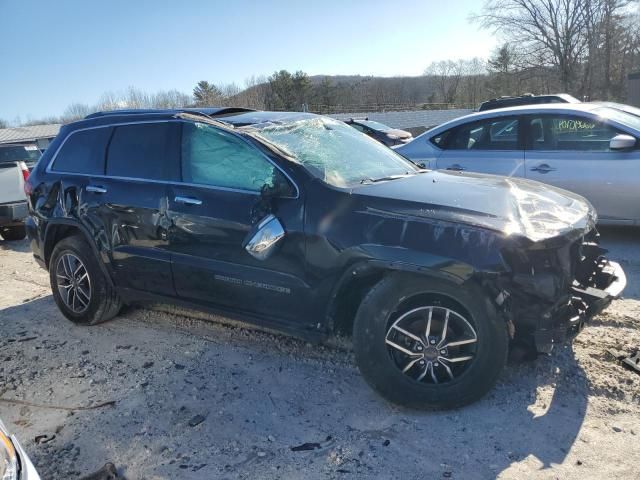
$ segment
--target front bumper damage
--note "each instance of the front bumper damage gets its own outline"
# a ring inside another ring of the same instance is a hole
[[[615,299],[619,297],[626,285],[626,275],[618,263],[609,260],[603,255],[607,252],[593,240],[598,234],[594,232],[587,239],[583,238],[571,244],[546,250],[530,252],[527,256],[526,274],[521,267],[520,272],[512,274],[501,293],[503,311],[514,326],[514,339],[530,343],[540,353],[549,353],[555,345],[563,342],[579,333],[590,319],[601,312]]]
[[[598,266],[592,278],[592,285],[584,286],[576,281],[571,290],[572,295],[568,304],[559,309],[550,311],[540,319],[534,336],[535,344],[537,351],[543,353],[549,353],[555,344],[561,343],[578,334],[589,320],[604,310],[614,299],[618,297],[626,285],[626,276],[618,263],[607,260],[603,260]],[[597,288],[603,285],[609,285],[604,288]]]

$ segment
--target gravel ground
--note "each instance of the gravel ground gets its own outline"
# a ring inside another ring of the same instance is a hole
[[[640,254],[636,239],[638,230],[604,230],[604,243],[627,271],[629,284],[625,299],[618,300],[572,343],[534,362],[508,365],[497,387],[480,402],[456,411],[436,413],[414,412],[388,404],[367,387],[354,366],[348,342],[318,346],[228,323],[219,318],[172,310],[128,309],[115,320],[96,327],[76,327],[61,316],[50,294],[47,275],[32,259],[26,242],[0,244],[0,417],[21,440],[44,479],[77,479],[112,461],[128,480],[154,479],[271,478],[293,479],[340,478],[448,478],[471,479],[501,478],[564,479],[638,478],[640,447],[640,375],[622,368],[608,349],[628,352],[640,346]]]

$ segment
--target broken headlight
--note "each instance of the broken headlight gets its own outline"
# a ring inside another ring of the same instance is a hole
[[[18,460],[16,451],[12,442],[7,433],[0,427],[0,480],[17,480],[18,476]]]

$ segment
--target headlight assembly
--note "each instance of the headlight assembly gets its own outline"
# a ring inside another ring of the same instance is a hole
[[[18,461],[16,451],[12,442],[8,436],[0,429],[0,480],[17,480],[18,476]]]

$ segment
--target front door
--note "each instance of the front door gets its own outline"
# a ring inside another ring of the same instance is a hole
[[[178,296],[191,301],[216,305],[251,314],[260,314],[268,317],[294,319],[300,322],[306,320],[299,315],[304,311],[309,290],[304,280],[304,263],[303,202],[294,186],[260,150],[240,137],[207,124],[184,122],[182,136],[182,183],[169,186],[169,215],[170,219],[169,242],[172,258],[174,283]],[[248,244],[271,213],[282,227],[284,235],[276,240],[277,244],[264,255],[256,255],[249,252]],[[281,186],[279,195],[271,197],[260,195],[264,185]]]
[[[610,140],[618,134],[625,133],[606,123],[591,117],[561,114],[533,115],[527,119],[527,127],[529,132],[525,160],[527,178],[550,184],[579,194],[587,198],[595,208],[600,219],[612,223],[630,223],[640,218],[640,207],[637,201],[637,180],[640,169],[640,152],[636,149],[628,151],[615,151],[610,149]]]
[[[442,134],[441,146],[442,150],[435,161],[438,169],[457,171],[472,171],[507,176],[524,177],[524,152],[520,145],[519,119],[512,117],[496,117],[462,125]]]

